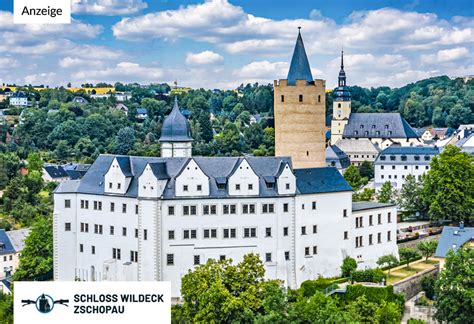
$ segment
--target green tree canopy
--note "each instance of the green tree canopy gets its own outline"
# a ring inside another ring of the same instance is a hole
[[[386,181],[382,186],[377,196],[378,202],[383,203],[395,203],[396,199],[396,192],[391,183],[392,182]]]
[[[434,255],[435,252],[437,247],[437,242],[435,241],[423,241],[417,244],[417,248],[426,259],[426,260],[433,255]]]
[[[344,277],[349,277],[357,268],[357,264],[356,260],[348,256],[349,257],[344,258],[343,262],[341,266],[341,276]]]

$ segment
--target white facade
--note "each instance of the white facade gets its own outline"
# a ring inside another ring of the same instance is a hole
[[[381,249],[367,250],[355,247],[355,235],[369,235],[355,227],[350,191],[342,191],[301,194],[296,194],[297,180],[289,164],[282,163],[274,178],[268,177],[263,181],[245,158],[239,160],[229,174],[224,194],[220,196],[210,189],[213,180],[208,177],[195,159],[189,159],[174,175],[158,174],[153,163],[146,164],[132,182],[138,181],[136,196],[130,197],[128,185],[125,193],[109,189],[109,182],[116,184],[125,181],[120,165],[114,157],[102,179],[93,179],[98,185],[103,181],[105,194],[86,194],[77,189],[81,182],[72,181],[61,184],[54,197],[54,280],[164,280],[172,282],[172,296],[180,297],[181,277],[198,264],[203,264],[209,259],[231,258],[237,263],[248,253],[258,253],[264,263],[267,279],[282,279],[289,287],[296,288],[304,281],[322,276],[329,277],[339,275],[341,262],[345,256],[357,257],[360,267],[373,266],[378,257],[388,253],[397,254],[396,237],[396,217],[380,231],[393,230],[393,241]],[[262,184],[273,190],[276,194],[270,195]],[[173,197],[167,196],[167,190],[173,190]],[[389,207],[392,214],[396,214],[395,207]],[[95,172],[93,164],[89,172]]]
[[[26,97],[11,96],[9,99],[9,104],[13,106],[20,107],[27,107],[28,105],[28,98]]]
[[[192,153],[192,142],[162,142],[161,145],[161,156],[164,157],[191,157]]]

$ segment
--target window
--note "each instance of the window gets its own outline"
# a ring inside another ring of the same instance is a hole
[[[253,238],[257,237],[256,231],[258,230],[254,227],[246,227],[248,228],[244,228],[244,232],[243,237],[246,238]]]
[[[225,260],[226,258],[226,256],[224,255],[220,255],[219,258],[221,261]]]
[[[318,95],[318,102],[321,102],[321,95]]]
[[[255,204],[243,204],[242,207],[242,213],[245,214],[254,214],[255,212]]]
[[[406,155],[402,155],[401,157],[401,161],[407,161],[407,156]]]
[[[83,253],[84,248],[83,244],[79,244],[79,252],[82,253]]]
[[[175,238],[175,231],[173,230],[169,230],[168,233],[168,239],[170,240],[174,240]]]
[[[91,254],[93,254],[94,256],[95,252],[95,246],[91,246]]]
[[[281,102],[284,102],[284,95],[281,95]]]
[[[391,212],[388,212],[387,217],[387,222],[390,223],[391,223]]]
[[[265,256],[265,262],[272,262],[272,254],[270,253],[266,253]]]
[[[299,102],[303,102],[303,95],[299,95]]]
[[[272,232],[271,227],[266,227],[265,230],[265,237],[270,237],[272,236]]]
[[[316,201],[313,201],[312,204],[312,209],[315,210],[316,210]]]
[[[194,265],[200,265],[200,255],[194,255],[193,257],[193,261]]]
[[[285,257],[285,260],[288,261],[290,260],[290,252],[289,251],[285,251],[284,253]]]
[[[356,222],[356,228],[364,227],[363,226],[363,217],[361,216],[362,217],[357,217],[355,218]]]
[[[305,256],[309,256],[310,254],[310,248],[309,247],[305,247]]]
[[[139,238],[138,237],[139,232],[137,228],[135,228],[135,238]]]
[[[274,204],[262,204],[262,213],[274,213]]]
[[[138,252],[136,251],[130,251],[130,262],[138,262]]]
[[[419,161],[420,160],[420,156],[419,155],[415,155],[414,158],[415,161]]]
[[[234,228],[224,228],[223,231],[223,238],[236,238],[236,229]]]
[[[288,203],[284,203],[283,206],[283,210],[284,212],[288,212],[289,208],[289,204]]]
[[[424,159],[425,161],[429,161],[430,160],[430,156],[426,155],[425,154]]]
[[[224,183],[217,183],[217,187],[219,190],[223,190],[226,189],[226,184]]]
[[[144,229],[144,240],[147,240],[147,229]]]
[[[217,229],[204,229],[203,232],[203,238],[217,238]]]
[[[193,229],[194,230],[183,230],[183,239],[196,239],[197,237],[197,230]]]
[[[373,236],[371,233],[369,236],[369,245],[373,245]]]
[[[313,225],[313,234],[316,234],[317,232],[317,225]]]
[[[102,202],[100,201],[94,201],[93,204],[93,209],[96,210],[102,210]]]
[[[386,160],[386,156],[381,155],[380,158],[380,160],[385,161]]]
[[[348,231],[344,231],[344,240],[347,240],[348,238]]]
[[[343,217],[347,217],[347,209],[344,209],[343,212]]]
[[[81,200],[80,203],[80,208],[83,209],[88,209],[89,207],[89,201],[87,200]]]
[[[290,185],[291,184],[287,183],[285,185],[286,190],[290,190]]]
[[[391,154],[390,159],[391,161],[395,161],[396,160],[396,156],[392,155]]]
[[[313,246],[313,255],[319,254],[318,253],[318,251],[317,246]]]
[[[113,212],[115,211],[115,204],[116,203],[112,202],[110,204],[110,211]]]
[[[135,206],[135,214],[139,214],[139,206],[137,203]]]
[[[170,265],[174,265],[174,254],[167,254],[167,263],[168,267]]]
[[[408,168],[408,166],[404,166],[404,169],[407,170]]]
[[[380,168],[381,168],[382,171],[384,168],[383,164]]]
[[[202,185],[198,184],[200,185],[197,185],[197,191],[200,191],[198,192],[202,191]]]
[[[89,224],[87,223],[81,223],[80,226],[80,231],[83,232],[88,233],[89,231]]]
[[[65,223],[65,231],[71,231],[71,223],[67,222],[69,223]]]
[[[361,236],[360,236],[356,237],[356,239],[355,244],[356,248],[362,247],[363,245],[362,239],[363,237]]]
[[[127,236],[127,228],[126,227],[122,227],[122,236]]]
[[[183,191],[186,192],[188,191],[188,185],[183,185]]]
[[[120,260],[121,258],[121,249],[115,248],[113,248],[112,254],[112,258],[115,259]]]
[[[103,234],[103,225],[94,224],[94,233],[97,234]]]
[[[127,211],[127,204],[123,203],[125,204],[122,204],[122,213],[126,213]]]
[[[235,186],[235,190],[238,190],[239,191],[241,187],[240,188],[240,184],[236,184]]]
[[[394,164],[392,167],[392,170],[395,170],[396,168]]]
[[[197,215],[197,207],[194,205],[188,206],[190,205],[187,205],[183,206],[183,214],[184,216],[193,215]]]
[[[428,170],[429,168],[428,164],[426,167],[425,165],[425,169]]]
[[[377,236],[377,243],[381,243],[381,233],[378,233]]]
[[[415,169],[418,170],[419,168],[418,164],[416,167],[415,165]]]
[[[70,199],[66,199],[64,202],[64,207],[66,208],[70,208],[71,206],[71,201]]]
[[[216,213],[216,207],[217,209],[216,205],[203,205],[203,215],[211,215],[209,214],[215,215]]]
[[[109,231],[110,235],[114,235],[114,226],[110,226]]]
[[[288,227],[284,227],[283,230],[283,236],[288,236],[289,228]]]
[[[224,204],[223,207],[223,214],[236,214],[236,205],[234,204]]]
[[[253,184],[248,184],[248,190],[253,190]]]
[[[117,189],[119,189],[120,191],[121,187],[121,183],[118,183],[117,185]]]
[[[301,235],[306,235],[306,226],[302,226],[301,229]]]
[[[113,184],[111,183],[113,182],[109,182],[108,185],[109,185],[109,189],[112,189]]]
[[[369,226],[373,226],[373,215],[369,215]]]
[[[379,214],[378,215],[378,223],[379,225],[382,224],[381,217],[383,215]]]

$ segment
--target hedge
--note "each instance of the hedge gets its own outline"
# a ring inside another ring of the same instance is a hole
[[[307,280],[303,282],[298,290],[304,297],[310,297],[314,295],[316,291],[324,291],[325,289],[334,285],[348,281],[348,278],[326,278],[320,277],[320,278],[313,280]]]
[[[404,308],[405,299],[403,295],[399,294],[395,294],[393,290],[393,286],[375,287],[371,287],[359,285],[349,285],[345,294],[342,295],[342,298],[347,301],[353,301],[364,294],[368,302],[373,302],[379,304],[383,301],[388,302],[393,302],[397,303],[401,313]]]
[[[382,278],[386,280],[386,276],[383,271],[383,270],[377,268],[375,269],[369,269],[357,271],[353,272],[351,277],[353,282],[369,282],[378,283],[382,282]]]

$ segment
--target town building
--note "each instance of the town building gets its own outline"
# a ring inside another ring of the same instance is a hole
[[[455,129],[448,127],[446,128],[429,128],[425,130],[421,137],[423,141],[428,142],[430,142],[434,140],[442,140],[449,137],[454,134],[455,130]]]
[[[0,279],[9,278],[15,271],[19,265],[19,257],[24,247],[24,239],[28,236],[29,232],[28,228],[24,229],[7,231],[0,229]]]
[[[74,97],[74,98],[72,102],[78,104],[87,104],[88,102],[85,98],[78,96]]]
[[[122,103],[119,103],[115,105],[115,109],[116,109],[126,114],[127,116],[128,114],[129,109],[126,105]]]
[[[459,147],[460,148],[464,151],[472,155],[474,155],[474,132],[468,136],[456,142],[455,146]]]
[[[12,106],[24,108],[24,107],[28,107],[28,98],[24,91],[15,91],[9,98],[9,104]]]
[[[338,78],[338,87],[333,90],[333,118],[331,124],[331,144],[337,144],[342,139],[357,140],[368,139],[381,150],[392,145],[397,144],[401,146],[413,146],[422,144],[418,134],[406,121],[399,113],[351,113],[351,96],[349,87],[347,85],[346,74],[344,68],[343,53],[341,53],[341,67]]]
[[[148,112],[146,108],[138,108],[136,112],[136,119],[143,120],[147,118],[148,114]]]
[[[384,183],[388,181],[397,189],[401,189],[405,181],[406,176],[410,175],[414,176],[416,180],[420,180],[422,175],[426,173],[430,168],[430,163],[433,157],[439,155],[440,151],[438,147],[406,147],[392,146],[380,152],[375,162],[374,171],[375,189],[377,190],[381,188]]]
[[[451,250],[455,252],[460,248],[465,247],[474,248],[474,227],[465,227],[462,221],[458,226],[444,226],[440,237],[438,241],[437,248],[435,252],[435,257],[440,260],[440,266],[442,270],[444,267],[445,259],[449,251]]]
[[[275,129],[275,156],[291,156],[295,168],[321,167],[325,165],[325,111],[325,81],[318,79],[314,80],[312,74],[301,34],[299,31],[287,79],[274,80],[274,107]]]
[[[327,166],[334,167],[336,168],[343,174],[350,164],[350,160],[346,153],[343,152],[340,148],[335,145],[329,145],[326,149],[326,162]]]
[[[68,180],[76,180],[82,178],[85,174],[90,166],[89,164],[69,163],[68,164],[62,165],[52,164],[48,164],[44,165],[43,170],[43,180],[46,182],[62,182]]]
[[[247,253],[257,253],[263,261],[268,279],[281,279],[288,287],[297,288],[305,280],[339,275],[342,261],[347,255],[356,258],[360,269],[376,266],[377,258],[385,254],[398,254],[396,242],[396,206],[374,203],[362,206],[352,203],[352,189],[335,167],[307,168],[294,169],[291,157],[191,157],[192,140],[188,121],[180,112],[176,98],[173,110],[164,122],[161,135],[162,157],[143,157],[108,155],[100,155],[81,180],[62,181],[54,192],[54,280],[157,280],[172,281],[172,297],[180,297],[181,277],[195,267],[211,259],[231,259],[238,263]],[[373,223],[373,227],[363,226],[379,213],[382,221]],[[381,233],[381,239],[369,246],[370,237],[375,240],[374,233]]]
[[[342,139],[337,142],[337,147],[341,150],[346,153],[352,165],[359,166],[365,161],[374,162],[380,151],[378,146],[368,139],[353,140],[349,139]]]

